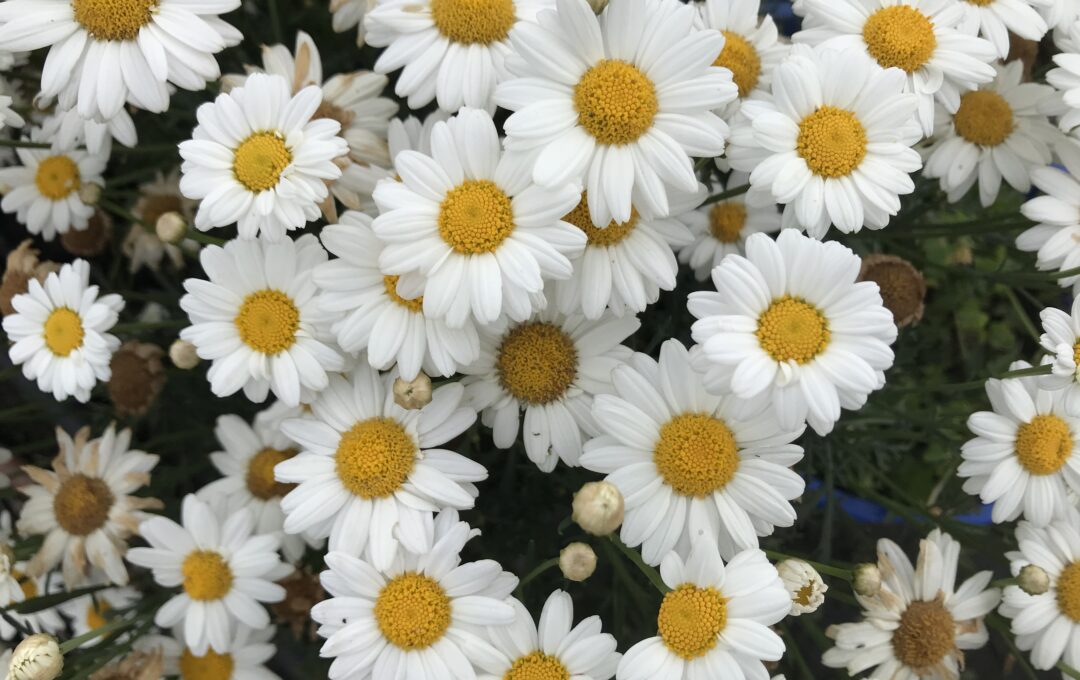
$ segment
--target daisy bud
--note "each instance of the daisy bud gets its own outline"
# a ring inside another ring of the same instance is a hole
[[[165,243],[174,244],[178,243],[184,239],[188,229],[187,223],[182,215],[178,212],[174,211],[164,213],[157,218],[155,225],[155,230],[159,239]]]
[[[413,381],[405,381],[399,377],[394,381],[393,390],[395,403],[408,410],[414,410],[422,408],[432,400],[432,383],[430,378],[421,371]]]
[[[811,565],[804,561],[795,559],[786,559],[779,563],[776,568],[786,588],[791,596],[792,604],[790,615],[795,616],[814,612],[824,603],[824,595],[828,588],[817,571]]]
[[[1035,596],[1045,593],[1049,590],[1050,582],[1049,574],[1042,568],[1033,564],[1028,564],[1021,569],[1017,578],[1018,584],[1021,590],[1030,595]]]
[[[52,680],[60,674],[64,667],[63,657],[56,639],[48,634],[38,633],[25,638],[14,650],[7,676],[13,680]]]
[[[587,543],[575,542],[568,545],[560,551],[559,560],[559,567],[566,579],[577,582],[585,581],[594,573],[597,562],[597,557],[593,549]]]
[[[852,588],[856,594],[865,597],[873,597],[879,592],[882,584],[882,578],[880,570],[876,564],[870,563],[864,563],[855,566],[852,584]]]
[[[88,182],[83,184],[79,187],[78,194],[81,201],[87,205],[96,205],[100,199],[102,188],[98,183]]]
[[[872,281],[878,284],[884,306],[892,312],[896,325],[902,328],[920,320],[924,310],[924,301],[927,289],[923,275],[908,261],[892,255],[872,254],[862,259],[859,281]]]
[[[598,536],[605,536],[611,534],[622,524],[624,516],[624,500],[618,488],[606,481],[585,483],[574,496],[572,503],[572,519],[588,533]]]
[[[196,348],[192,343],[179,339],[172,343],[169,349],[169,358],[176,367],[185,370],[191,369],[198,365],[200,361]]]

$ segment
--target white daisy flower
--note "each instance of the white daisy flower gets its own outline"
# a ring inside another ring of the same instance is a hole
[[[133,564],[151,569],[156,583],[165,588],[182,587],[182,592],[174,596],[157,611],[154,623],[166,628],[183,622],[185,644],[196,654],[205,654],[208,647],[219,653],[227,652],[238,623],[260,630],[270,625],[269,614],[260,603],[279,602],[285,597],[285,589],[270,580],[283,570],[277,555],[279,540],[274,534],[254,534],[254,516],[246,509],[235,512],[222,521],[201,501],[191,494],[184,497],[182,507],[182,526],[165,517],[153,517],[140,524],[140,533],[152,547],[130,548],[127,558]]]
[[[1080,418],[1072,416],[1065,410],[1065,392],[1041,390],[1039,376],[987,380],[986,389],[993,411],[974,413],[968,420],[968,428],[977,436],[962,446],[963,462],[956,473],[966,480],[963,487],[966,492],[979,495],[983,503],[993,503],[992,520],[998,523],[1015,520],[1021,515],[1035,526],[1044,526],[1073,505],[1068,492],[1080,492],[1080,453]],[[1021,361],[1011,364],[1010,370],[1030,368],[1030,364]]]
[[[1059,125],[1063,131],[1069,132],[1080,129],[1080,19],[1073,28],[1074,50],[1055,54],[1052,58],[1056,66],[1047,73],[1045,80],[1059,92],[1067,108],[1059,118]]]
[[[963,19],[962,0],[943,2],[939,0],[804,0],[810,25],[793,37],[796,42],[840,48],[855,46],[864,50],[883,68],[898,68],[906,73],[907,90],[919,96],[918,117],[926,136],[933,132],[935,96],[952,112],[958,107],[960,93],[992,79],[995,73],[990,63],[997,59],[997,51],[990,41],[959,31],[958,24]]]
[[[480,355],[476,363],[460,368],[468,377],[462,381],[471,405],[481,412],[483,425],[492,428],[495,446],[504,449],[514,446],[524,420],[524,443],[527,456],[544,472],[552,471],[560,458],[569,466],[578,466],[584,438],[596,435],[597,429],[590,411],[595,395],[612,391],[611,371],[631,357],[631,351],[621,344],[641,326],[635,315],[619,318],[610,315],[591,321],[579,316],[568,316],[545,309],[529,320],[519,323],[498,322],[481,330]]]
[[[604,227],[595,227],[589,210],[587,194],[582,194],[580,203],[562,219],[585,232],[587,239],[585,250],[573,262],[573,273],[569,279],[554,282],[552,294],[558,309],[567,314],[581,314],[590,319],[599,319],[607,310],[618,316],[640,313],[657,300],[661,290],[669,291],[675,289],[678,267],[673,248],[687,245],[693,236],[678,217],[694,209],[704,197],[704,185],[694,194],[673,193],[670,197],[671,216],[649,218],[632,208],[630,220],[623,223],[611,222]]]
[[[621,655],[616,650],[616,641],[611,634],[601,632],[602,623],[598,616],[591,616],[573,626],[573,602],[569,594],[557,589],[546,600],[538,622],[534,623],[532,616],[522,602],[512,597],[508,601],[515,610],[515,618],[510,625],[488,627],[487,632],[491,644],[482,646],[484,653],[477,656],[475,664],[481,672],[477,676],[478,680],[537,680],[571,678],[575,680],[607,680],[614,676]]]
[[[0,608],[42,596],[63,591],[62,581],[56,573],[33,577],[27,574],[27,566],[25,562],[7,563],[8,557],[0,557],[4,567],[0,571]],[[66,629],[66,624],[55,606],[24,614],[7,610],[5,614],[22,626],[36,631],[57,634]],[[16,637],[22,637],[22,633],[11,624],[6,617],[0,617],[0,639],[11,640]]]
[[[307,233],[295,241],[268,243],[233,239],[223,247],[209,246],[200,251],[200,261],[210,281],[187,279],[181,305],[193,324],[180,332],[181,338],[195,345],[201,358],[214,361],[207,375],[215,396],[229,396],[242,388],[250,401],[264,402],[269,391],[288,405],[296,406],[302,398],[327,386],[327,372],[345,370],[344,358],[321,337],[330,318],[318,307],[311,271],[328,257],[315,236]]]
[[[1074,26],[1080,18],[1080,7],[1071,0],[1044,0],[1040,3],[1035,0],[1030,0],[1034,3],[1043,5],[1038,10],[1051,29],[1065,30]]]
[[[243,35],[218,17],[239,7],[241,0],[206,0],[195,3],[184,0],[127,0],[121,4],[107,0],[11,0],[0,4],[0,50],[27,51],[50,47],[41,76],[41,95],[58,98],[63,109],[76,107],[80,116],[106,121],[118,114],[126,102],[155,113],[165,112],[169,104],[168,83],[187,90],[200,90],[221,75],[214,55],[228,46],[239,43]]]
[[[643,560],[655,566],[672,549],[686,555],[695,536],[704,534],[718,544],[722,555],[730,557],[742,549],[758,547],[758,536],[770,535],[775,526],[790,527],[797,516],[789,501],[801,495],[806,485],[800,476],[788,469],[802,458],[802,448],[794,443],[804,428],[782,429],[768,409],[746,416],[735,399],[709,395],[691,366],[688,351],[674,338],[662,344],[659,363],[643,354],[636,354],[631,365],[613,369],[614,394],[597,396],[591,412],[602,435],[586,443],[581,465],[587,469],[607,475],[606,480],[618,488],[625,500],[625,515],[620,536],[629,547],[641,545]]]
[[[302,447],[300,455],[276,465],[276,480],[299,485],[282,499],[286,532],[308,531],[315,536],[329,537],[328,550],[364,557],[381,570],[389,568],[401,548],[420,554],[432,549],[432,515],[442,508],[472,508],[478,492],[473,483],[487,478],[484,467],[458,454],[438,447],[461,434],[475,422],[475,410],[463,405],[464,391],[460,384],[449,384],[435,389],[430,404],[419,410],[405,410],[395,403],[392,391],[393,373],[381,376],[363,362],[357,366],[349,380],[336,376],[311,407],[314,419],[297,419],[284,421],[282,431]]]
[[[1031,183],[1045,194],[1032,199],[1023,204],[1020,209],[1023,216],[1038,223],[1020,234],[1016,239],[1017,248],[1024,251],[1037,253],[1036,266],[1041,271],[1066,271],[1080,266],[1080,143],[1066,140],[1057,148],[1064,170],[1051,166],[1031,170]],[[1061,287],[1073,287],[1074,292],[1080,292],[1080,276],[1074,275],[1057,279]]]
[[[997,56],[1004,61],[1010,53],[1010,32],[1022,39],[1039,42],[1049,29],[1047,23],[1034,6],[1045,8],[1049,0],[961,0],[957,3],[964,16],[956,26],[961,32],[971,35],[978,35],[990,41],[997,51]]]
[[[1023,83],[1023,62],[1015,60],[1008,64],[995,66],[997,73],[995,80],[961,96],[959,108],[951,115],[939,104],[936,137],[926,150],[926,161],[923,175],[929,178],[940,178],[940,184],[951,202],[959,201],[977,182],[981,205],[988,208],[997,198],[1003,177],[1017,191],[1025,194],[1031,190],[1030,174],[1033,168],[1049,164],[1053,159],[1052,149],[1066,140],[1047,117],[1056,104],[1053,87],[1036,83]]]
[[[702,536],[695,540],[686,560],[674,551],[664,556],[659,570],[664,582],[671,590],[664,597],[657,616],[658,635],[638,642],[625,653],[618,666],[617,679],[622,680],[650,680],[661,677],[671,680],[689,680],[697,678],[756,678],[767,675],[763,661],[778,661],[784,653],[784,641],[768,627],[779,622],[789,611],[790,599],[776,570],[759,549],[741,551],[725,565],[711,538]]]
[[[170,677],[176,676],[181,680],[280,680],[279,676],[268,669],[265,665],[277,653],[273,639],[278,630],[274,625],[255,630],[243,625],[238,625],[232,635],[225,651],[219,652],[209,648],[202,654],[197,654],[184,644],[184,634],[181,626],[174,627],[169,636],[159,635],[146,635],[134,642],[136,650],[148,652],[160,652],[163,660],[163,675]]]
[[[320,289],[319,302],[322,309],[339,315],[332,328],[340,347],[348,352],[364,352],[369,364],[378,370],[388,370],[396,364],[403,380],[414,380],[422,368],[429,375],[453,376],[460,366],[475,361],[479,353],[479,338],[471,321],[460,328],[450,328],[444,320],[425,317],[423,298],[406,299],[397,292],[398,276],[383,274],[379,267],[379,259],[384,246],[371,229],[372,218],[362,213],[349,211],[341,216],[339,223],[325,226],[320,233],[323,244],[337,259],[317,265],[313,272],[313,280]]]
[[[703,205],[678,217],[692,232],[694,240],[679,251],[679,260],[690,267],[698,281],[705,281],[713,269],[729,254],[744,255],[746,238],[755,233],[774,233],[781,229],[781,215],[771,197],[765,197],[758,194],[748,196],[744,195]],[[716,194],[745,185],[750,181],[747,173],[733,172],[726,183],[717,181],[713,187]]]
[[[835,640],[835,646],[824,654],[822,661],[828,667],[845,669],[853,675],[875,667],[871,676],[877,678],[924,678],[928,680],[959,680],[964,658],[963,650],[979,649],[987,643],[988,635],[983,619],[1000,601],[1000,590],[988,587],[993,572],[982,571],[967,579],[957,588],[955,582],[961,546],[947,534],[935,530],[920,542],[918,562],[914,567],[898,545],[887,539],[878,540],[878,565],[884,579],[879,593],[873,597],[855,596],[863,610],[863,621],[829,626],[826,634]]]
[[[188,225],[192,222],[195,211],[195,202],[183,196],[179,187],[179,168],[174,168],[164,175],[159,171],[151,181],[141,184],[138,189],[139,197],[130,212],[143,224],[133,224],[121,244],[122,251],[129,260],[129,271],[134,274],[145,267],[156,272],[166,257],[177,271],[185,266],[184,252],[198,252],[199,246],[194,240],[186,239],[177,244],[163,242],[158,236],[155,228],[158,221],[163,215],[174,213],[180,215]]]
[[[1080,520],[1075,511],[1041,528],[1023,520],[1017,527],[1015,534],[1020,550],[1006,554],[1012,575],[1017,577],[1025,566],[1035,565],[1046,573],[1050,581],[1048,591],[1038,595],[1028,594],[1015,584],[1005,588],[1000,613],[1011,620],[1011,627],[1019,649],[1029,651],[1032,666],[1040,670],[1051,670],[1060,659],[1074,667],[1080,664],[1080,532],[1077,528]]]
[[[127,550],[127,541],[146,517],[144,510],[162,508],[161,500],[132,495],[149,484],[151,471],[158,462],[158,456],[130,449],[131,431],[127,429],[117,432],[114,425],[110,425],[100,438],[89,440],[89,428],[83,428],[73,440],[64,430],[57,428],[59,453],[52,463],[52,471],[29,465],[22,468],[35,483],[18,489],[28,497],[16,525],[21,535],[44,535],[44,543],[27,565],[28,574],[39,577],[62,563],[64,583],[70,588],[77,588],[90,578],[92,567],[101,570],[109,582],[119,585],[128,584],[128,574],[122,558]]]
[[[381,212],[372,225],[376,236],[386,243],[378,261],[384,274],[401,276],[397,292],[407,300],[423,296],[424,316],[444,320],[452,328],[464,327],[471,315],[480,324],[492,323],[504,314],[517,321],[524,320],[541,305],[544,279],[566,279],[573,273],[570,259],[583,249],[587,238],[581,230],[561,220],[580,200],[580,188],[568,181],[551,190],[532,184],[500,150],[498,134],[490,116],[479,109],[464,109],[451,120],[434,124],[431,137],[432,155],[403,150],[393,161],[403,182],[381,181],[373,196]]]
[[[835,242],[823,243],[786,228],[775,242],[764,234],[755,234],[746,240],[746,256],[730,255],[711,273],[718,292],[691,292],[687,307],[698,320],[692,327],[693,339],[702,346],[695,363],[705,373],[705,385],[715,393],[727,393],[774,408],[783,430],[796,429],[805,419],[818,434],[827,434],[839,418],[841,408],[859,410],[871,392],[885,385],[884,371],[894,363],[890,346],[898,334],[891,311],[884,307],[876,282],[857,282],[861,261],[851,250]]]
[[[569,181],[580,181],[587,190],[592,220],[598,227],[630,221],[633,205],[647,215],[669,215],[668,191],[695,192],[698,186],[690,157],[713,157],[723,153],[728,127],[713,111],[736,99],[738,91],[730,70],[713,65],[725,43],[720,31],[693,28],[694,8],[664,0],[614,0],[599,19],[584,0],[557,0],[557,11],[541,12],[539,24],[521,23],[510,37],[518,56],[509,66],[517,77],[499,85],[495,99],[499,106],[514,111],[504,124],[507,151],[541,186],[558,187]]]
[[[288,81],[279,75],[252,74],[243,85],[200,106],[197,111],[198,124],[190,139],[178,145],[183,159],[180,187],[186,197],[201,200],[194,224],[201,231],[237,223],[240,238],[253,239],[260,234],[269,241],[283,241],[287,230],[299,228],[319,217],[319,205],[328,195],[327,182],[341,177],[341,170],[333,160],[348,153],[348,143],[338,135],[341,123],[329,118],[314,118],[323,101],[323,89],[314,85],[304,87],[293,97]]]
[[[92,593],[71,599],[59,605],[59,611],[70,619],[74,635],[78,636],[100,628],[108,623],[113,612],[131,607],[144,596],[133,588],[123,587],[121,588],[105,588]],[[83,644],[88,647],[99,644],[105,636],[98,636],[87,641]]]
[[[49,273],[43,284],[32,278],[28,283],[28,292],[13,297],[12,305],[17,312],[3,317],[3,328],[12,344],[8,353],[13,364],[21,365],[24,378],[36,381],[39,389],[61,402],[71,396],[84,403],[89,400],[91,390],[98,381],[108,381],[111,376],[110,359],[121,343],[117,337],[106,332],[115,325],[125,301],[118,295],[111,294],[99,297],[97,285],[89,285],[90,266],[85,260],[77,259],[74,263],[62,265],[59,272]]]
[[[910,147],[920,138],[913,118],[919,99],[905,90],[903,73],[897,69],[882,69],[856,49],[841,50],[797,48],[775,70],[773,100],[742,107],[754,134],[734,136],[729,157],[732,168],[750,173],[751,191],[785,205],[784,225],[804,228],[814,238],[822,238],[831,223],[845,233],[884,228],[901,207],[900,196],[915,191],[909,174],[921,168],[920,154]]]
[[[45,241],[52,241],[56,235],[87,228],[89,220],[94,213],[94,208],[83,201],[79,189],[88,184],[104,185],[102,174],[107,162],[107,156],[69,147],[61,146],[54,142],[52,149],[15,148],[18,164],[0,168],[0,187],[4,194],[0,207],[5,213],[14,213],[31,234],[40,234]],[[30,137],[35,141],[48,141],[44,133],[35,132]]]
[[[110,157],[113,139],[126,147],[134,147],[137,143],[137,130],[128,112],[122,109],[108,121],[100,122],[92,118],[83,118],[75,108],[64,110],[57,110],[42,123],[43,131],[58,144],[64,148],[73,148],[84,145],[89,153]]]
[[[1070,314],[1056,308],[1047,308],[1040,311],[1043,333],[1040,338],[1040,345],[1051,357],[1052,375],[1041,377],[1041,388],[1051,391],[1062,390],[1061,400],[1066,412],[1071,415],[1080,416],[1080,298],[1075,298],[1072,305]]]
[[[321,575],[322,584],[331,597],[312,607],[312,618],[320,624],[318,634],[327,639],[319,653],[333,659],[328,678],[362,680],[400,677],[412,680],[475,680],[477,676],[472,663],[478,626],[508,626],[515,620],[515,609],[506,600],[519,581],[491,559],[461,564],[460,551],[475,533],[465,522],[458,521],[456,511],[441,512],[434,520],[432,545],[420,554],[402,552],[384,569],[347,554],[332,551],[325,557],[329,569]]]
[[[332,26],[334,31],[340,33],[345,32],[355,27],[357,31],[357,46],[362,47],[365,43],[365,15],[372,10],[377,3],[377,0],[329,0],[329,9],[332,13]]]
[[[495,112],[495,104],[492,98],[497,84],[508,78],[506,60],[512,53],[509,35],[517,27],[534,21],[539,10],[554,6],[553,0],[489,0],[482,2],[462,0],[379,0],[366,15],[364,21],[367,44],[384,48],[374,66],[379,74],[403,69],[395,84],[395,94],[406,99],[410,109],[422,109],[434,99],[442,111],[454,112],[464,106]]]

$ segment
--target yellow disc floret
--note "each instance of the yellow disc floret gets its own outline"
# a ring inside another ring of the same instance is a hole
[[[66,357],[73,351],[81,347],[84,339],[84,329],[79,315],[69,308],[63,307],[56,309],[50,313],[43,326],[44,330],[43,334],[45,343],[51,352],[57,356]]]
[[[290,348],[295,341],[300,319],[299,311],[291,298],[283,292],[273,289],[263,289],[246,296],[234,321],[241,338],[249,347],[263,354],[273,355]]]
[[[421,313],[423,308],[423,296],[412,299],[403,298],[397,291],[397,284],[400,277],[396,275],[387,275],[383,276],[385,292],[392,301],[413,313]]]
[[[354,494],[367,499],[388,497],[400,488],[413,468],[418,449],[413,439],[395,419],[384,417],[376,417],[359,422],[341,436],[335,456],[337,474],[345,488]]]
[[[209,648],[205,655],[199,656],[192,653],[189,649],[185,648],[178,661],[181,680],[229,680],[233,677],[234,661],[230,653],[220,654]]]
[[[1048,475],[1058,472],[1065,464],[1073,453],[1074,439],[1068,424],[1056,414],[1036,415],[1031,421],[1019,426],[1016,437],[1015,450],[1018,461],[1025,470],[1034,475]]]
[[[913,601],[901,616],[899,625],[892,635],[892,645],[895,656],[901,663],[917,672],[929,671],[935,667],[951,652],[955,650],[956,623],[940,598],[930,601]]]
[[[745,205],[739,202],[722,202],[714,205],[709,212],[709,229],[712,236],[717,240],[723,243],[733,243],[738,241],[743,228],[746,222],[747,212]]]
[[[962,94],[960,105],[954,117],[954,123],[957,134],[973,144],[992,147],[1002,144],[1014,131],[1014,118],[1012,109],[1006,100],[996,92],[988,90],[979,90]]]
[[[739,466],[738,446],[732,432],[723,421],[704,413],[688,413],[675,416],[661,427],[659,438],[654,449],[654,463],[666,483],[683,496],[703,497],[724,487],[732,480]]]
[[[447,192],[440,206],[438,221],[440,237],[458,254],[476,254],[492,252],[513,232],[515,226],[512,203],[505,192],[491,180],[467,180]]]
[[[191,599],[199,601],[219,600],[229,593],[233,582],[233,574],[229,565],[220,553],[212,550],[196,550],[187,555],[181,566],[182,582],[184,590]]]
[[[295,487],[295,485],[276,481],[274,471],[276,465],[292,458],[296,455],[296,451],[292,449],[280,450],[268,447],[262,449],[249,460],[245,476],[245,482],[248,490],[256,499],[267,500],[284,496]]]
[[[686,660],[701,657],[716,646],[719,636],[727,625],[727,600],[714,588],[702,588],[689,584],[684,584],[665,595],[659,611],[657,623],[660,636],[665,646],[673,653]]]
[[[75,536],[86,536],[105,525],[114,502],[115,498],[109,487],[102,479],[81,474],[76,474],[63,482],[57,491],[53,503],[54,513],[58,524],[67,532]]]
[[[761,346],[774,360],[784,362],[793,361],[802,365],[812,360],[827,347],[831,337],[825,317],[817,308],[802,299],[785,295],[774,300],[758,319],[758,327],[755,334]]]
[[[382,588],[375,602],[374,615],[378,627],[388,641],[403,650],[415,650],[427,648],[442,638],[451,622],[451,608],[450,599],[438,582],[421,573],[407,572],[394,578]]]
[[[503,675],[503,680],[569,680],[570,673],[557,657],[548,655],[540,651],[535,651],[527,655],[518,658]]]
[[[137,38],[142,27],[150,23],[153,18],[153,13],[159,4],[159,0],[72,0],[71,4],[76,22],[80,24],[93,39],[101,41],[131,41]]]
[[[732,72],[734,81],[738,88],[740,98],[745,97],[751,93],[757,85],[760,77],[761,69],[761,59],[753,45],[741,35],[724,29],[725,45],[713,65],[727,68]]]
[[[95,630],[103,626],[107,623],[106,615],[110,609],[109,604],[102,599],[93,599],[87,609],[85,620],[88,630]]]
[[[498,350],[495,365],[501,385],[518,400],[531,404],[545,404],[561,398],[577,376],[578,362],[577,351],[571,338],[559,326],[546,322],[529,322],[517,326],[505,335]]]
[[[1080,561],[1074,561],[1064,567],[1059,576],[1055,585],[1057,603],[1059,611],[1075,623],[1080,623]]]
[[[628,221],[621,223],[612,220],[606,227],[597,227],[593,223],[587,200],[587,192],[583,192],[579,204],[569,213],[562,220],[580,228],[587,236],[587,246],[602,247],[616,245],[630,235],[637,224],[640,216],[635,208],[631,207],[631,216]]]
[[[252,134],[241,143],[235,151],[233,165],[234,174],[237,180],[250,191],[259,192],[274,188],[278,183],[283,171],[292,161],[292,153],[285,144],[284,139],[279,132],[264,131]]]
[[[796,150],[813,173],[824,178],[836,178],[848,176],[862,163],[867,151],[867,139],[865,129],[853,112],[830,106],[822,106],[800,122]]]
[[[932,20],[914,7],[904,4],[898,4],[879,9],[867,19],[863,27],[862,35],[869,54],[884,68],[896,67],[910,73],[926,65],[930,60],[937,46],[937,41]]]
[[[586,71],[574,89],[573,100],[580,125],[602,145],[622,145],[632,143],[649,130],[659,109],[655,86],[647,76],[632,64],[618,60],[602,60]]]
[[[56,155],[44,159],[39,162],[35,176],[35,185],[42,196],[55,201],[63,199],[73,192],[78,191],[81,185],[79,168],[73,160],[65,155]]]
[[[438,31],[450,41],[463,44],[489,44],[505,40],[516,19],[514,0],[431,0],[430,5],[432,19]]]

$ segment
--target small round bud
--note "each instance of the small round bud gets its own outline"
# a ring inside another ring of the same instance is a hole
[[[421,371],[412,381],[405,381],[399,377],[394,381],[393,390],[395,403],[408,410],[414,410],[422,408],[432,401],[432,383],[430,378]]]
[[[624,516],[624,499],[617,487],[606,481],[585,483],[574,496],[572,504],[572,519],[588,533],[598,536],[605,536],[611,534],[622,524]]]
[[[78,195],[81,201],[87,205],[96,205],[100,199],[102,191],[102,187],[98,184],[94,183],[85,183],[80,186],[78,190]]]
[[[786,559],[777,564],[776,568],[783,582],[791,597],[792,603],[790,615],[795,616],[815,612],[824,602],[824,596],[828,588],[817,571],[811,565],[804,561],[796,559]]]
[[[25,638],[14,650],[7,676],[12,680],[52,680],[60,674],[65,663],[57,641],[53,636],[42,633],[38,633]]]
[[[157,219],[155,225],[155,231],[159,239],[165,243],[174,244],[178,243],[183,240],[187,232],[188,226],[183,216],[179,212],[173,211],[162,213]]]
[[[1046,571],[1042,568],[1036,565],[1028,564],[1021,569],[1018,575],[1017,580],[1020,589],[1026,593],[1033,596],[1040,595],[1047,592],[1050,586],[1050,578]]]
[[[169,348],[169,358],[176,367],[184,370],[188,370],[193,368],[199,364],[200,360],[195,346],[191,343],[181,339],[176,339]]]
[[[597,557],[593,549],[587,543],[575,542],[568,545],[560,551],[559,560],[559,567],[566,579],[577,582],[585,581],[594,573],[597,562]]]
[[[852,587],[856,594],[865,597],[872,597],[878,594],[882,584],[882,576],[880,570],[876,564],[870,563],[864,563],[855,566]]]

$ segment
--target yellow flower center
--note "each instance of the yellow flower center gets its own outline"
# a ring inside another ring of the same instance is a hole
[[[99,41],[130,41],[136,39],[142,27],[151,22],[153,12],[159,4],[159,0],[71,0],[75,20],[85,29],[90,36]]]
[[[819,108],[800,122],[796,151],[805,161],[810,170],[817,175],[828,178],[836,178],[848,176],[861,164],[867,152],[867,137],[863,125],[851,111],[826,105]]]
[[[864,24],[862,35],[870,55],[884,68],[896,67],[910,73],[925,65],[932,57],[937,46],[933,22],[919,10],[909,5],[900,4],[882,8],[870,16]]]
[[[529,322],[517,326],[505,335],[498,350],[495,365],[501,385],[518,400],[532,404],[545,404],[561,398],[577,376],[578,364],[577,351],[571,338],[559,326],[546,322]]]
[[[892,643],[894,654],[899,661],[909,668],[918,671],[929,670],[955,649],[956,623],[939,598],[932,601],[913,601],[901,616],[899,627],[893,632]]]
[[[1074,440],[1068,424],[1056,415],[1048,414],[1035,416],[1032,420],[1019,426],[1015,445],[1016,455],[1022,467],[1031,474],[1043,476],[1058,472],[1064,465],[1072,454],[1074,445]]]
[[[39,591],[36,580],[17,570],[12,570],[11,575],[18,583],[23,594],[25,600],[36,598],[39,594]]]
[[[245,476],[246,488],[256,499],[267,500],[284,496],[295,487],[295,484],[283,483],[276,481],[274,471],[276,465],[294,457],[297,453],[294,449],[280,450],[267,447],[255,454],[249,461]]]
[[[703,656],[717,644],[718,637],[725,628],[727,621],[726,599],[714,588],[700,588],[691,584],[684,584],[665,595],[660,608],[657,622],[660,636],[666,647],[681,658],[688,660]]]
[[[413,313],[421,313],[423,308],[423,295],[414,299],[406,299],[400,296],[397,291],[397,284],[400,277],[396,275],[387,275],[383,277],[385,290],[387,295],[392,301]]]
[[[967,3],[978,6],[988,6],[994,3],[997,0],[965,0]]]
[[[396,420],[386,417],[374,417],[357,423],[342,435],[335,455],[336,471],[344,487],[354,494],[367,499],[388,497],[402,486],[413,468],[417,451],[416,443]]]
[[[979,90],[966,93],[961,97],[960,107],[954,117],[954,123],[957,134],[971,143],[983,146],[997,146],[1003,143],[1011,134],[1014,128],[1014,120],[1012,108],[1004,98],[996,92],[988,90]]]
[[[587,235],[587,246],[599,247],[612,246],[622,241],[633,231],[639,219],[639,215],[636,209],[632,207],[630,220],[621,224],[613,220],[605,227],[597,227],[593,224],[587,201],[587,192],[583,192],[579,204],[565,216],[562,220],[579,228]]]
[[[65,357],[81,346],[84,338],[84,331],[79,314],[68,308],[64,307],[53,310],[44,323],[44,338],[46,345],[52,353],[58,356]]]
[[[219,654],[209,648],[204,656],[196,656],[189,649],[185,648],[178,661],[179,665],[180,675],[183,680],[229,680],[233,677],[234,663],[231,653]]]
[[[53,503],[54,512],[58,525],[67,532],[75,536],[86,536],[100,528],[107,522],[110,510],[114,503],[115,497],[107,484],[101,479],[80,474],[76,474],[63,482],[57,491]]]
[[[1073,350],[1074,350],[1073,354],[1074,364],[1080,369],[1080,342],[1077,343],[1073,345]]]
[[[661,427],[658,441],[654,449],[654,463],[666,483],[682,496],[704,497],[725,486],[733,479],[739,465],[738,447],[733,434],[723,421],[706,414],[698,413],[684,413],[674,417]]]
[[[769,307],[758,319],[758,327],[755,334],[762,348],[775,360],[785,362],[793,360],[800,364],[808,363],[827,347],[831,337],[826,319],[817,308],[801,299],[786,295],[774,300]]]
[[[80,174],[77,164],[66,155],[57,155],[46,158],[39,162],[35,176],[35,183],[40,194],[45,197],[54,201],[63,199],[80,188]]]
[[[515,225],[512,205],[508,196],[491,180],[466,180],[462,183],[448,191],[441,204],[438,218],[439,232],[443,240],[459,254],[476,254],[492,252],[513,232]]]
[[[732,72],[734,81],[738,88],[740,97],[745,97],[751,93],[757,85],[760,77],[761,69],[761,59],[752,44],[742,36],[736,33],[724,30],[725,44],[714,65],[727,68]]]
[[[517,659],[504,675],[502,680],[569,680],[570,673],[557,657],[548,655],[538,650]]]
[[[226,596],[232,587],[233,579],[232,570],[220,553],[210,550],[195,550],[186,557],[181,566],[184,590],[191,599],[199,601],[218,600]]]
[[[110,609],[108,603],[101,599],[92,600],[87,612],[85,620],[88,630],[95,630],[103,626],[107,623],[106,614]]]
[[[242,340],[251,348],[261,353],[271,355],[276,354],[289,348],[294,344],[300,318],[299,311],[291,298],[284,293],[274,289],[263,289],[246,296],[234,321]]]
[[[264,131],[252,134],[239,145],[235,151],[233,163],[233,169],[236,179],[251,192],[260,192],[273,188],[277,185],[283,171],[292,161],[292,152],[286,147],[283,137],[277,132]]]
[[[438,31],[450,41],[465,44],[489,44],[505,40],[516,19],[514,0],[432,0],[430,4],[432,19]]]
[[[1076,623],[1080,623],[1080,560],[1066,565],[1059,576],[1055,585],[1057,603],[1061,613]]]
[[[634,142],[650,128],[659,108],[654,85],[645,74],[633,65],[619,60],[602,60],[587,70],[575,87],[573,99],[580,125],[602,145],[622,145]]]
[[[814,591],[814,586],[813,582],[810,582],[800,588],[795,594],[792,600],[797,604],[804,607],[809,605]]]
[[[374,616],[381,631],[388,641],[401,649],[408,650],[425,649],[441,639],[451,622],[451,601],[439,583],[423,574],[407,572],[388,582],[379,593],[374,608]]]
[[[745,205],[739,202],[722,202],[715,205],[709,210],[709,227],[711,235],[717,240],[723,243],[734,243],[738,240],[746,222],[747,212]]]

